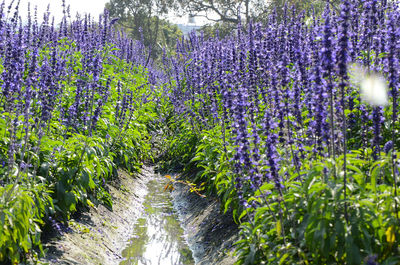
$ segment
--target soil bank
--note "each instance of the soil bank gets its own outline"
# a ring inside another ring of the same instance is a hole
[[[98,265],[119,264],[123,261],[122,252],[130,243],[137,222],[143,215],[144,210],[143,205],[147,192],[146,184],[154,174],[154,168],[145,166],[140,173],[132,176],[123,171],[119,171],[119,176],[117,180],[109,185],[109,190],[113,200],[113,207],[112,211],[101,205],[96,206],[69,221],[70,231],[62,234],[45,235],[46,241],[43,247],[48,249],[47,257],[41,261],[49,264]],[[206,198],[202,198],[195,194],[189,192],[188,188],[183,185],[175,184],[175,189],[172,193],[172,200],[182,225],[189,247],[192,251],[195,262],[201,265],[211,264],[230,265],[234,264],[232,244],[237,238],[238,229],[229,214],[225,215],[220,215],[220,206],[216,201]]]
[[[185,185],[177,183],[172,194],[175,208],[179,215],[182,226],[185,231],[188,244],[192,251],[195,262],[199,265],[217,264],[220,265],[233,265],[236,260],[233,255],[234,249],[233,244],[238,238],[238,234],[239,230],[237,225],[233,220],[231,213],[221,214],[221,204],[212,198],[203,198],[193,192]]]

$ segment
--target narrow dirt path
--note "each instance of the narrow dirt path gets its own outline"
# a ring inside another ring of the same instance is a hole
[[[133,224],[140,216],[140,214],[143,210],[143,203],[146,193],[146,176],[152,173],[152,169],[145,167],[137,177],[130,176],[126,171],[119,171],[119,176],[117,181],[108,186],[113,200],[113,209],[112,211],[101,205],[91,208],[88,212],[83,212],[80,216],[69,221],[69,226],[72,230],[61,235],[57,234],[47,235],[48,241],[44,247],[49,249],[45,261],[51,264],[88,264],[92,265],[103,264],[119,264],[122,259],[121,253],[128,243],[133,231]]]
[[[230,215],[221,215],[219,211],[219,204],[212,200],[202,198],[188,191],[186,187],[178,185],[171,194],[163,190],[167,180],[153,172],[155,168],[144,166],[141,173],[136,176],[131,176],[123,171],[119,171],[119,177],[117,181],[108,186],[113,199],[113,207],[112,211],[101,205],[92,208],[88,211],[69,221],[69,231],[62,234],[47,234],[45,246],[49,250],[44,261],[50,264],[103,265],[112,265],[117,264],[124,265],[137,264],[188,265],[197,264],[230,265],[234,263],[232,256],[232,243],[236,237],[238,230]]]

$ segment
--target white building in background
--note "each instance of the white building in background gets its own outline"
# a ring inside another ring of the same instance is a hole
[[[202,27],[197,25],[181,24],[177,24],[178,28],[182,31],[183,35],[187,36],[191,31],[196,30]]]
[[[206,23],[203,21],[197,21],[195,20],[195,16],[193,16],[190,14],[186,17],[188,17],[187,22],[185,23],[183,18],[173,17],[172,18],[172,22],[176,24],[181,31],[182,31],[183,35],[187,36],[191,31],[196,30],[202,28],[200,27]]]

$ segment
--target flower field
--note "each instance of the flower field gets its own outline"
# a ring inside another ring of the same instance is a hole
[[[37,15],[33,10],[25,24],[18,17],[18,7],[8,7],[3,4],[0,9],[0,83],[1,87],[0,108],[0,164],[0,264],[7,261],[13,264],[29,259],[33,259],[43,252],[40,239],[42,227],[46,223],[59,230],[66,229],[63,224],[75,211],[101,203],[112,208],[112,201],[105,184],[117,175],[117,168],[124,168],[132,172],[139,170],[143,160],[149,156],[150,147],[148,130],[153,118],[151,110],[157,102],[152,88],[158,73],[144,68],[148,57],[140,42],[130,40],[120,32],[114,31],[107,15],[102,16],[98,22],[87,15],[69,23],[66,15],[57,29],[47,12],[39,25]]]
[[[88,15],[71,20],[66,11],[63,20],[57,25],[47,12],[40,21],[33,9],[25,22],[19,18],[18,6],[0,6],[0,217],[0,261],[12,264],[35,260],[44,253],[41,243],[41,231],[46,225],[61,230],[73,213],[100,203],[112,208],[112,201],[105,184],[117,177],[118,167],[137,173],[145,160],[157,159],[160,170],[175,172],[180,170],[189,182],[197,185],[196,191],[218,199],[223,203],[221,211],[230,212],[240,227],[240,238],[235,245],[239,264],[400,264],[399,128],[398,99],[400,84],[400,7],[395,1],[377,0],[342,1],[339,8],[328,3],[320,16],[311,10],[301,12],[287,6],[281,16],[273,12],[265,25],[254,22],[240,24],[229,37],[205,39],[201,34],[193,33],[178,41],[175,54],[164,57],[158,66],[150,58],[150,52],[138,41],[133,41],[112,26],[117,21],[106,14],[95,20]],[[155,154],[151,144],[156,140],[163,150],[162,154]]]
[[[321,16],[294,10],[288,7],[281,18],[272,13],[266,25],[250,23],[247,29],[239,26],[235,34],[224,39],[203,39],[201,35],[191,35],[188,40],[179,43],[177,49],[178,55],[165,62],[174,81],[170,96],[175,112],[183,117],[175,123],[179,137],[172,140],[170,161],[184,167],[184,172],[196,183],[202,183],[207,192],[216,194],[224,204],[224,211],[231,210],[237,221],[241,223],[241,239],[236,245],[241,264],[400,264],[399,249],[399,144],[398,137],[399,125],[398,114],[400,15],[399,6],[392,1],[343,1],[339,9],[327,5]]]

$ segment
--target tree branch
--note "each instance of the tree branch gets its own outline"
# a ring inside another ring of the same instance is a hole
[[[196,14],[196,16],[200,16],[205,17],[210,20],[213,21],[220,21],[236,23],[238,22],[238,18],[237,17],[235,18],[229,17],[221,12],[221,7],[219,7],[215,6],[214,1],[212,0],[207,4],[202,1],[189,1],[196,6],[192,7],[194,6],[189,6],[189,10],[192,14],[193,10]],[[207,16],[201,15],[198,13],[210,11],[208,10],[211,10],[217,14],[220,18],[220,20],[210,19]]]

